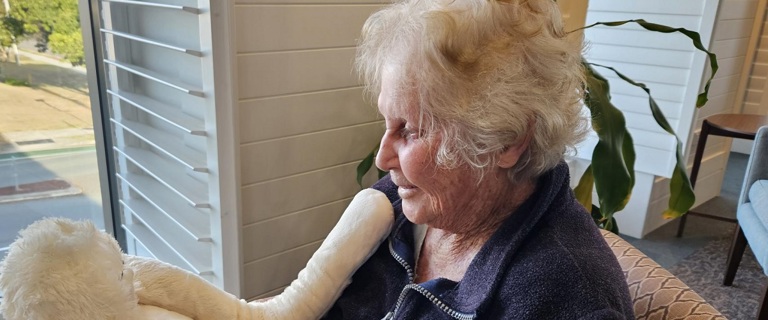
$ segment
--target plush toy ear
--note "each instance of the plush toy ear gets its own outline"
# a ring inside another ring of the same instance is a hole
[[[4,302],[0,306],[6,320],[37,319],[75,320],[88,319],[134,319],[137,303],[132,282],[121,282],[119,275],[123,271],[122,253],[113,238],[97,229],[92,223],[82,221],[78,222],[59,218],[48,218],[36,222],[20,232],[19,238],[10,246],[0,274],[0,289],[5,293]]]

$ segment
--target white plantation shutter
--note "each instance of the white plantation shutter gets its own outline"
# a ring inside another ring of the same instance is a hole
[[[210,10],[208,1],[154,1],[103,0],[101,4],[103,54],[109,104],[115,164],[115,174],[122,217],[122,227],[126,232],[128,253],[152,257],[171,263],[203,277],[223,289],[239,294],[239,272],[230,272],[225,275],[223,270],[238,270],[238,252],[235,237],[224,235],[237,232],[236,219],[229,219],[236,224],[228,224],[221,212],[222,195],[220,190],[219,161],[216,118],[218,112],[214,98],[214,87]]]

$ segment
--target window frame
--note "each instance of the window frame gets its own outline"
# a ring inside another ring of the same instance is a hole
[[[125,232],[121,226],[120,205],[116,200],[119,191],[115,175],[115,154],[108,151],[113,149],[113,143],[110,135],[113,129],[109,117],[109,105],[107,92],[105,68],[101,62],[104,55],[100,16],[101,11],[100,0],[78,0],[80,15],[80,22],[82,31],[89,91],[93,121],[93,126],[101,192],[105,231],[113,235],[117,240],[122,250],[126,251],[126,237]]]

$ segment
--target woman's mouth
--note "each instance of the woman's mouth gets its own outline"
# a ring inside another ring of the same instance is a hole
[[[411,185],[401,185],[403,186],[398,186],[398,194],[402,200],[413,196],[417,193],[419,189],[415,186]]]

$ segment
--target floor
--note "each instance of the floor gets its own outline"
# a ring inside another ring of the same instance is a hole
[[[622,237],[665,268],[669,268],[713,240],[725,237],[730,237],[733,224],[712,219],[694,216],[689,216],[687,222],[684,234],[680,239],[676,235],[679,221],[672,221],[648,234],[644,239],[637,239],[626,236]],[[745,170],[748,160],[748,155],[737,153],[731,153],[728,162],[720,196],[712,199],[695,209],[699,212],[735,218],[735,210],[742,184]]]

